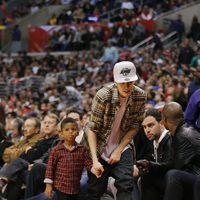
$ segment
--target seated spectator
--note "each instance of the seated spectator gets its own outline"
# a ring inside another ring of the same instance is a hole
[[[182,64],[189,65],[191,61],[193,56],[194,56],[194,51],[190,44],[190,40],[187,38],[185,38],[183,42],[182,47],[181,46],[179,54],[178,56],[178,60],[179,64]]]
[[[22,130],[23,124],[24,123],[22,119],[18,117],[15,118],[10,121],[10,123],[7,128],[9,134],[8,136],[13,144],[16,144],[20,142],[23,138]]]
[[[195,55],[192,57],[190,65],[191,67],[196,69],[196,68],[200,67],[200,47],[197,51],[197,55]]]
[[[148,5],[144,5],[144,8],[143,6],[142,11],[140,15],[140,19],[143,20],[153,20],[155,18],[155,14],[152,8],[151,9]]]
[[[146,200],[151,199],[157,200],[161,199],[164,193],[165,183],[164,181],[166,172],[171,168],[171,138],[168,131],[167,131],[162,123],[161,118],[161,114],[158,110],[154,109],[150,109],[146,111],[144,120],[143,120],[142,124],[145,133],[148,139],[153,142],[154,149],[153,160],[147,160],[145,159],[136,161],[136,165],[139,169],[139,173],[141,176],[141,192],[142,200]]]
[[[186,122],[185,124],[183,111],[181,105],[175,102],[172,102],[165,104],[162,114],[162,118],[164,125],[170,132],[172,136],[172,146],[173,152],[172,157],[173,165],[174,169],[168,171],[166,177],[166,187],[165,191],[164,200],[182,200],[183,198],[187,199],[191,199],[193,196],[194,185],[198,178],[200,174],[200,135],[198,131],[191,127],[189,127]]]
[[[171,31],[176,31],[178,34],[179,42],[181,42],[185,34],[185,24],[183,20],[182,21],[182,16],[183,15],[179,14],[178,13],[177,18],[176,20],[171,20]]]
[[[77,4],[75,9],[74,10],[72,14],[73,18],[73,20],[76,21],[74,22],[79,24],[81,21],[82,23],[85,18],[85,14],[83,8],[82,9],[81,5]]]
[[[4,150],[2,159],[3,157],[4,162],[9,163],[14,159],[17,158],[21,154],[26,151],[30,148],[39,140],[44,136],[41,134],[39,134],[40,127],[40,123],[38,119],[36,118],[29,118],[24,121],[23,129],[24,139],[20,141],[20,142],[9,147]]]
[[[104,63],[107,62],[111,63],[113,64],[117,62],[119,58],[118,50],[117,49],[112,43],[113,42],[108,41],[104,49],[103,55],[100,59],[100,61]]]
[[[6,135],[6,131],[4,126],[1,122],[0,125],[0,169],[4,164],[5,163],[4,160],[2,158],[4,150],[10,146],[14,145],[13,144],[7,137]]]
[[[192,20],[192,23],[190,28],[190,32],[188,33],[188,37],[191,37],[195,43],[196,42],[200,39],[200,24],[198,20],[198,17],[196,16],[194,16]]]
[[[132,2],[128,0],[124,0],[121,4],[121,9],[125,9],[129,10],[134,9],[134,6]]]

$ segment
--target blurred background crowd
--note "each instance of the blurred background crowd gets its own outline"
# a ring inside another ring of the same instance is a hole
[[[0,25],[0,106],[0,121],[2,125],[2,140],[8,140],[7,146],[17,143],[23,139],[22,123],[29,117],[35,117],[40,120],[50,113],[55,113],[60,120],[71,110],[75,110],[81,113],[83,128],[90,114],[92,100],[97,91],[103,86],[113,81],[112,69],[116,62],[125,60],[132,61],[136,66],[139,79],[136,84],[147,92],[146,109],[151,108],[162,109],[166,102],[175,101],[182,105],[184,112],[192,94],[200,88],[200,28],[199,17],[200,1],[180,0],[88,0],[29,0],[25,1],[15,0],[1,0]],[[38,43],[30,41],[35,39],[31,35],[29,28],[36,29],[36,25],[43,30],[36,35],[36,39],[47,30],[48,34]],[[39,47],[44,40],[43,48]],[[0,149],[1,155],[5,146]],[[46,12],[46,17],[42,14]]]

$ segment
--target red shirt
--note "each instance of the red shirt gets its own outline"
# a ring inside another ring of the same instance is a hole
[[[62,143],[59,143],[58,145],[53,148],[50,154],[46,171],[46,175],[45,178],[51,179],[53,182],[53,186],[58,190],[66,194],[78,194],[80,186],[80,181],[82,173],[84,166],[88,168],[90,171],[92,164],[92,163],[88,156],[87,150],[81,145],[77,144],[76,145],[74,149],[70,151],[64,147]]]

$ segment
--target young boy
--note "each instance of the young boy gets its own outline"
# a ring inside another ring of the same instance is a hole
[[[76,200],[78,196],[80,186],[80,182],[81,176],[84,166],[90,170],[92,165],[91,161],[88,157],[87,150],[83,146],[76,143],[75,139],[78,134],[78,125],[74,119],[68,117],[64,119],[61,123],[61,135],[63,142],[54,147],[51,152],[49,157],[48,164],[46,171],[46,174],[44,182],[46,183],[45,195],[49,198],[51,198],[53,189],[56,191],[57,200]]]

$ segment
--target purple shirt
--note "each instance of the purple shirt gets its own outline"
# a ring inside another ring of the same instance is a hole
[[[198,127],[196,128],[200,129],[200,89],[199,89],[195,91],[192,96],[191,96],[186,109],[185,114],[185,120],[189,125],[193,127]]]

